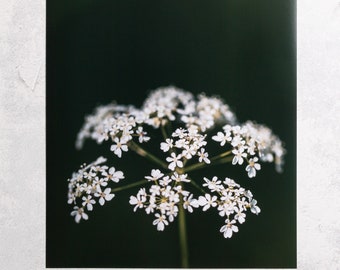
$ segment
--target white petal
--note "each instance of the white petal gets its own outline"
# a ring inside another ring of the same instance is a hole
[[[235,165],[238,161],[238,157],[236,156],[234,156],[232,161],[232,165]]]
[[[201,196],[199,196],[198,202],[200,206],[203,206],[207,204],[207,201],[205,197]]]
[[[261,169],[261,165],[257,163],[255,164],[254,165],[254,166],[256,170],[260,170]]]
[[[133,205],[137,204],[138,201],[136,197],[134,196],[130,196],[130,198],[129,202],[132,206]]]
[[[120,159],[122,155],[122,152],[120,148],[117,148],[114,152]]]
[[[173,162],[169,164],[168,168],[173,171],[174,171],[176,164],[175,166],[175,162]]]
[[[241,216],[239,216],[238,220],[240,224],[244,223],[245,222],[245,218]]]
[[[207,203],[203,208],[202,210],[205,211],[209,209],[210,207],[209,203],[208,205]]]
[[[105,202],[104,198],[102,197],[100,197],[99,201],[100,205],[102,205],[103,206]]]
[[[108,194],[105,196],[105,200],[109,201],[113,199],[111,198],[114,198],[115,195],[113,194]]]
[[[196,208],[200,207],[199,206],[199,203],[197,199],[194,199],[190,201],[190,205]]]
[[[86,213],[82,213],[82,217],[84,220],[88,220],[88,215]]]
[[[159,222],[157,225],[157,230],[159,231],[163,231],[164,230],[164,226],[163,222]]]
[[[222,232],[226,231],[227,227],[228,226],[224,225],[220,228],[220,232]]]
[[[81,219],[81,215],[79,214],[78,213],[75,217],[75,221],[78,223],[79,223]]]
[[[224,233],[224,237],[227,238],[231,238],[232,234],[232,231],[229,227]]]
[[[238,232],[238,227],[234,225],[232,225],[231,229],[233,230],[231,231]]]

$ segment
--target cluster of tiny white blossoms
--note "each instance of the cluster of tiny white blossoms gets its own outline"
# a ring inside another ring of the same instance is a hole
[[[115,195],[111,192],[111,188],[107,186],[112,182],[117,183],[124,178],[123,172],[117,170],[113,167],[108,168],[108,166],[99,166],[107,160],[100,156],[97,160],[89,164],[90,165],[83,164],[77,172],[73,173],[72,177],[68,181],[68,203],[74,205],[71,216],[75,216],[75,220],[78,224],[81,219],[88,220],[88,215],[85,210],[89,211],[93,211],[93,206],[98,201],[102,207],[106,201],[110,201]]]
[[[166,158],[166,161],[169,162],[168,168],[172,171],[174,171],[176,167],[183,168],[184,164],[187,160],[191,159],[195,156],[198,156],[199,162],[204,162],[208,164],[211,162],[208,158],[208,154],[203,147],[208,143],[205,140],[206,135],[199,134],[196,126],[192,126],[188,129],[178,128],[174,133],[173,131],[171,138],[167,138],[164,142],[161,143],[160,147],[163,152],[169,152],[172,154]],[[180,149],[182,153],[176,154],[176,153]]]
[[[218,131],[218,133],[211,138],[219,143],[223,147],[229,148],[234,156],[232,162],[233,166],[237,164],[242,165],[245,160],[247,164],[246,169],[249,178],[252,178],[256,176],[256,171],[261,170],[261,165],[257,162],[261,161],[266,162],[275,162],[277,171],[282,171],[283,159],[285,152],[281,142],[276,135],[274,135],[270,129],[263,125],[256,124],[248,120],[245,124],[232,126],[228,124],[223,127],[223,131]]]
[[[218,195],[212,195],[207,192],[204,196],[200,196],[198,200],[199,205],[203,207],[203,212],[211,208],[217,208],[221,217],[226,217],[225,221],[225,225],[222,226],[220,230],[223,234],[225,238],[230,238],[234,232],[238,232],[238,227],[235,225],[237,222],[241,224],[245,222],[246,214],[245,212],[249,209],[256,215],[260,213],[260,208],[256,205],[257,201],[253,197],[252,193],[250,191],[243,188],[233,180],[229,178],[224,179],[223,184],[215,175],[211,180],[204,178],[205,183],[202,185],[209,189],[212,193],[216,193]]]
[[[242,224],[245,220],[247,209],[256,214],[261,212],[251,192],[243,188],[227,176],[223,182],[215,175],[210,181],[206,176],[202,179],[192,179],[188,173],[212,165],[229,163],[245,165],[249,178],[254,178],[261,167],[260,162],[274,162],[278,171],[282,168],[285,150],[281,141],[269,128],[249,121],[243,124],[238,123],[235,115],[219,97],[211,97],[201,94],[196,97],[190,93],[174,87],[164,87],[151,92],[141,107],[112,104],[98,107],[93,114],[85,118],[85,123],[78,135],[76,145],[79,150],[87,139],[92,139],[99,144],[109,140],[111,152],[120,159],[129,149],[158,166],[140,181],[119,188],[121,190],[143,185],[135,195],[131,195],[129,202],[133,207],[133,211],[140,209],[154,216],[153,223],[160,232],[178,217],[180,212],[185,210],[190,213],[199,208],[204,212],[210,208],[216,208],[220,216],[225,218],[225,223],[220,229],[225,238],[230,238],[238,229],[238,224]],[[84,210],[91,211],[97,199],[101,205],[114,197],[111,188],[107,187],[110,182],[117,182],[124,178],[123,172],[116,171],[114,167],[98,166],[106,160],[101,158],[89,165],[85,165],[69,179],[69,204],[75,204],[72,214],[78,223],[81,219],[89,219]],[[157,157],[140,145],[152,144],[153,149],[157,143],[164,156]],[[210,140],[220,143],[220,152],[213,154],[208,152]],[[153,143],[151,129],[161,129],[160,135],[164,137],[161,142]],[[213,135],[208,135],[208,130],[217,130]],[[198,192],[196,193],[186,187],[190,187]],[[76,204],[81,197],[81,205]]]
[[[147,214],[154,213],[155,218],[152,224],[157,226],[157,230],[163,231],[166,225],[169,225],[169,222],[173,222],[178,214],[179,208],[180,206],[192,213],[192,207],[198,207],[198,201],[192,198],[194,195],[182,188],[181,182],[191,182],[188,178],[187,174],[179,174],[175,172],[170,175],[166,175],[156,168],[151,171],[151,176],[147,176],[144,178],[153,183],[147,193],[145,188],[141,188],[135,196],[130,196],[129,204],[135,205],[134,210],[135,211],[139,208],[144,209]],[[182,202],[180,196],[183,196]]]

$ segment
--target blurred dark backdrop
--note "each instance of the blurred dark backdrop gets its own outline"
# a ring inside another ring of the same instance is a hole
[[[236,171],[218,167],[206,172],[206,176],[234,177],[242,185],[252,191],[262,211],[259,216],[249,214],[245,223],[239,226],[239,232],[230,239],[224,239],[219,230],[225,220],[215,211],[202,212],[197,211],[187,216],[190,257],[190,266],[198,268],[226,268],[231,267],[254,268],[296,268],[296,93],[295,0],[274,0],[161,1],[47,0],[47,220],[46,267],[180,267],[179,246],[176,223],[172,223],[164,232],[158,232],[151,223],[153,218],[142,212],[133,213],[132,208],[128,203],[129,196],[136,193],[137,189],[116,194],[116,198],[102,207],[96,206],[88,221],[76,224],[70,214],[72,208],[67,203],[67,179],[84,162],[94,161],[100,154],[112,158],[108,143],[99,147],[93,142],[87,142],[83,150],[75,151],[74,144],[77,133],[83,123],[84,116],[92,112],[94,107],[115,100],[119,103],[140,105],[150,90],[171,84],[194,93],[204,92],[210,95],[219,94],[233,109],[241,122],[249,119],[268,125],[285,143],[288,152],[284,173],[277,175],[272,164],[264,166],[255,179],[247,179],[244,168],[238,167]],[[138,180],[150,172],[151,166],[130,153],[122,160],[113,158],[108,163],[124,171],[128,181]]]

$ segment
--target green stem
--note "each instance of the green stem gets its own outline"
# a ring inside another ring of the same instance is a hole
[[[166,169],[168,168],[168,165],[164,162],[159,159],[152,154],[148,152],[141,147],[133,141],[131,139],[128,144],[131,149],[141,156],[146,158],[155,163]]]
[[[130,185],[121,186],[123,187],[118,187],[114,189],[110,190],[114,193],[124,190],[138,186],[145,184],[149,181],[147,180],[143,179],[145,180],[141,180],[137,182],[129,184]]]
[[[161,131],[164,139],[165,141],[168,137],[167,133],[165,129],[165,126],[163,125],[161,125]]]
[[[227,151],[215,156],[210,159],[211,161],[215,161],[216,160],[227,156],[232,153],[232,150],[228,151]]]
[[[183,196],[184,195],[180,194],[180,199],[179,216],[179,220],[178,218],[179,224],[179,238],[180,242],[181,258],[181,267],[184,268],[189,268],[188,251],[187,235],[186,230],[186,222],[185,211],[183,207]]]
[[[169,121],[166,126],[167,129],[167,133],[171,135],[172,133],[172,123],[173,122]]]
[[[194,170],[201,169],[201,168],[213,165],[215,165],[229,162],[231,161],[233,157],[230,156],[223,158],[209,164],[203,163],[205,162],[193,164],[185,168],[184,167],[184,172],[189,172]]]

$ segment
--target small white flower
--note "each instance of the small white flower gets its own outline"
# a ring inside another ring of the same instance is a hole
[[[174,131],[176,132],[173,132],[172,137],[179,137],[181,139],[185,137],[186,135],[186,130],[182,129],[183,128],[179,128]]]
[[[75,203],[76,199],[76,198],[75,194],[71,193],[70,191],[68,194],[68,199],[67,203],[70,204]]]
[[[255,155],[256,145],[255,140],[256,139],[252,138],[251,139],[247,141],[247,152],[251,155]]]
[[[182,138],[184,139],[177,140],[175,143],[175,147],[181,149],[186,149],[189,143],[186,139]]]
[[[181,168],[183,167],[183,163],[180,159],[183,157],[181,155],[177,155],[177,157],[175,153],[171,153],[171,157],[167,157],[166,160],[166,161],[170,163],[168,167],[170,170],[174,171],[176,166]]]
[[[171,192],[173,192],[171,187],[170,186],[166,186],[166,187],[161,189],[161,194],[164,198],[165,200],[170,196]]]
[[[105,186],[103,187],[107,186],[108,182],[107,184],[107,180],[108,179],[104,178],[95,177],[95,181],[94,179],[93,183],[98,185],[101,186]]]
[[[236,135],[232,140],[231,145],[234,147],[239,147],[244,145],[245,143],[245,142],[241,136],[240,135]]]
[[[93,204],[97,203],[94,201],[96,200],[93,200],[91,195],[86,196],[88,197],[83,196],[82,198],[83,202],[82,205],[84,206],[86,205],[88,211],[92,211],[93,209]]]
[[[168,211],[167,210],[166,215],[171,223],[172,222],[173,222],[175,217],[177,216],[178,212],[178,208],[175,204],[171,204]]]
[[[190,182],[189,178],[188,180],[187,177],[189,175],[185,174],[178,174],[177,172],[173,172],[175,173],[171,176],[171,180],[172,178],[175,182],[179,183],[180,182]]]
[[[139,126],[137,130],[136,129],[136,134],[140,137],[138,138],[140,143],[147,142],[150,140],[150,137],[146,136],[147,134],[144,130],[143,132],[143,127]]]
[[[191,159],[193,155],[195,155],[197,151],[195,150],[193,145],[191,146],[185,146],[183,151],[182,152],[182,156],[183,156],[187,159]]]
[[[234,213],[235,207],[235,202],[229,199],[229,196],[224,196],[220,199],[223,200],[223,204],[219,205],[218,207],[219,215],[223,217],[224,216],[228,216]],[[232,197],[231,199],[233,199]]]
[[[146,201],[146,196],[145,189],[143,188],[141,188],[138,192],[136,196],[130,196],[130,198],[129,202],[131,205],[135,205],[134,209],[134,213],[138,208],[143,208],[144,204]]]
[[[159,181],[160,185],[164,187],[168,185],[170,183],[171,183],[172,180],[168,177],[170,176],[166,176]]]
[[[199,160],[199,162],[203,162],[203,161],[208,164],[210,164],[210,160],[208,158],[208,153],[204,151],[206,150],[203,147],[202,149],[201,147],[200,152],[198,152]]]
[[[257,215],[262,211],[260,209],[257,205],[256,206],[257,202],[254,198],[250,203],[250,208],[251,212]]]
[[[106,171],[102,172],[102,175],[106,177],[108,179],[106,180],[111,180],[116,183],[117,183],[122,179],[124,179],[124,173],[121,171],[115,171],[117,170],[113,167],[110,168],[108,174]]]
[[[211,195],[207,193],[204,197],[200,195],[198,201],[200,206],[204,206],[202,210],[205,211],[209,209],[211,207],[216,207],[217,205],[217,201],[216,203],[217,197],[218,196],[215,196],[211,197]]]
[[[246,214],[244,213],[242,208],[237,208],[236,206],[235,212],[236,210],[236,214],[234,218],[241,224],[245,222],[245,220]]]
[[[127,152],[128,150],[128,148],[126,144],[125,145],[126,141],[122,139],[121,140],[117,138],[115,138],[114,141],[116,144],[111,145],[111,149],[109,149],[115,153],[113,154],[116,154],[120,159],[122,155],[122,151]]]
[[[222,226],[220,230],[220,232],[222,232],[225,238],[231,238],[233,233],[234,232],[238,232],[238,227],[235,225],[233,225],[237,222],[235,220],[229,221],[229,219],[225,219],[226,225]]]
[[[223,125],[223,129],[226,134],[231,134],[232,128],[232,126],[228,124],[224,126]]]
[[[222,132],[218,132],[217,135],[216,135],[211,138],[215,141],[220,142],[220,145],[223,146],[224,146],[226,142],[231,140],[230,133],[226,133],[226,134]]]
[[[204,177],[204,181],[207,182],[203,184],[203,186],[207,186],[211,191],[216,192],[214,191],[220,192],[223,187],[222,185],[221,187],[221,182],[215,175],[212,179],[212,180],[207,179],[209,178]]]
[[[155,203],[156,202],[156,198],[154,196],[150,196],[149,200],[149,204],[145,209],[146,213],[148,214],[153,213],[157,206]]]
[[[177,185],[179,186],[175,186],[173,189],[179,194],[181,194],[185,197],[189,196],[190,193],[188,191],[184,190],[183,190],[181,185]]]
[[[184,197],[183,200],[184,201],[183,204],[183,208],[186,209],[191,213],[193,212],[193,208],[191,207],[197,208],[199,207],[199,203],[197,199],[193,199],[193,194],[189,194],[191,195],[188,197]]]
[[[169,202],[177,204],[175,203],[178,203],[180,201],[179,196],[179,194],[175,192],[173,191],[175,190],[171,190],[169,197]]]
[[[249,164],[246,168],[247,173],[248,171],[248,177],[251,178],[255,177],[256,175],[256,170],[260,170],[261,169],[261,165],[259,163],[255,163],[258,161],[258,158],[256,157],[249,159]]]
[[[225,184],[229,187],[240,187],[240,185],[236,183],[233,179],[226,177],[224,181],[222,182]]]
[[[149,190],[153,196],[160,195],[160,191],[161,187],[158,185],[152,185]]]
[[[152,168],[151,175],[152,176],[146,176],[144,177],[150,181],[156,181],[165,175],[163,173],[162,174],[160,170],[156,169],[157,170],[153,169]]]
[[[247,155],[244,151],[244,149],[245,148],[241,147],[237,149],[233,149],[232,152],[234,155],[234,159],[233,157],[232,164],[234,165],[238,163],[240,165],[242,165],[244,160],[245,159],[242,159],[247,157]]]
[[[161,215],[157,213],[155,215],[156,219],[153,221],[153,225],[157,225],[157,230],[159,231],[163,231],[165,226],[169,224],[164,215]]]
[[[110,194],[111,190],[111,188],[107,188],[103,191],[105,192],[101,192],[101,191],[94,194],[97,197],[99,197],[99,204],[103,206],[105,203],[105,201],[109,201],[113,199],[112,198],[116,195],[112,194]]]
[[[75,220],[78,224],[79,223],[81,219],[88,220],[88,215],[85,213],[83,208],[78,208],[80,207],[76,206],[72,209],[75,209],[71,212],[71,216],[75,216]]]
[[[161,145],[160,149],[164,152],[166,152],[173,147],[173,139],[171,139],[167,138],[166,141],[161,143]]]

